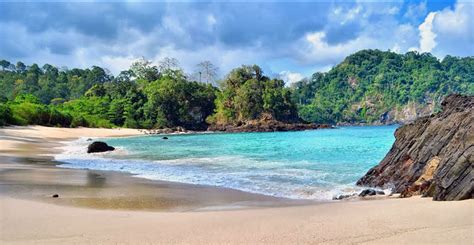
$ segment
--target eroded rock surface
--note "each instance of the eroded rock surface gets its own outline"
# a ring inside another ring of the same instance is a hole
[[[381,163],[368,171],[357,183],[359,185],[377,187],[390,187],[403,197],[422,194],[431,197],[435,200],[459,200],[472,198],[473,190],[471,170],[474,160],[474,96],[449,95],[442,103],[442,111],[434,115],[417,119],[413,122],[397,129],[395,133],[396,141]]]

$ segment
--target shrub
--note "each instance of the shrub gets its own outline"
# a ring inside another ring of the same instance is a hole
[[[10,109],[8,105],[0,103],[0,126],[4,126],[10,124],[14,123],[13,122],[12,114]]]

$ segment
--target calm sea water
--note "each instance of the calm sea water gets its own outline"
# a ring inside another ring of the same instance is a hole
[[[102,139],[111,145],[117,147],[117,151],[100,154],[86,154],[85,150],[88,143],[85,138],[72,143],[65,148],[65,152],[56,156],[56,159],[65,163],[61,167],[86,169],[122,171],[132,173],[144,178],[232,188],[244,191],[289,198],[327,200],[338,194],[351,193],[360,190],[354,184],[365,172],[380,161],[389,150],[394,141],[393,133],[398,126],[369,126],[365,127],[343,127],[336,129],[328,129],[294,132],[214,134],[170,135],[168,140],[164,140],[159,136],[148,136],[106,139]]]

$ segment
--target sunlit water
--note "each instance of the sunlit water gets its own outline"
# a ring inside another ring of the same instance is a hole
[[[149,136],[100,139],[119,149],[113,152],[97,154],[86,154],[86,148],[88,143],[85,138],[71,143],[65,148],[65,152],[56,156],[56,160],[64,162],[61,167],[85,169],[122,171],[131,173],[144,178],[231,188],[249,192],[288,198],[327,200],[338,194],[351,193],[360,190],[354,184],[366,171],[379,162],[389,150],[394,141],[393,133],[397,126],[368,126],[366,127],[347,127],[295,132],[212,134],[178,135],[170,135],[168,140],[163,140],[161,136]]]

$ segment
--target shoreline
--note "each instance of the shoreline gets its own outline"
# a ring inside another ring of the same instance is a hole
[[[69,132],[66,137],[56,136],[52,139],[48,138],[36,139],[44,134],[38,131],[63,131],[68,129],[35,126],[25,127],[4,128],[0,129],[0,143],[5,146],[7,150],[0,148],[0,159],[8,164],[8,172],[0,171],[0,183],[10,185],[7,189],[0,189],[0,195],[8,195],[25,199],[64,205],[100,209],[144,210],[155,211],[184,211],[226,209],[239,209],[263,207],[275,207],[293,205],[306,205],[316,203],[310,200],[298,200],[269,196],[227,188],[183,183],[142,178],[127,172],[80,169],[61,167],[62,162],[54,160],[53,155],[60,152],[62,147],[67,143],[81,138],[96,137],[128,137],[143,136],[137,130],[136,134],[131,130],[102,129],[101,133],[94,129],[82,128],[85,134],[78,135],[74,132]],[[18,140],[10,143],[16,146],[16,150],[11,149],[2,138]],[[21,137],[17,134],[25,129],[29,136]],[[60,198],[52,198],[53,194],[58,194]],[[67,179],[57,177],[68,175]],[[20,149],[27,149],[27,153]],[[5,130],[14,132],[5,133]],[[2,169],[6,169],[4,163]],[[197,191],[198,195],[194,195]]]
[[[104,244],[129,243],[270,243],[278,244],[299,243],[424,243],[432,242],[445,243],[464,243],[472,241],[474,203],[473,199],[453,202],[435,202],[428,198],[386,198],[375,200],[371,198],[355,201],[312,202],[296,203],[291,200],[287,204],[281,199],[229,189],[142,179],[126,173],[72,169],[57,167],[48,155],[55,152],[62,141],[73,140],[79,135],[83,137],[116,137],[142,135],[137,131],[126,129],[67,129],[31,126],[23,127],[0,128],[0,241],[5,244],[16,243],[54,244],[71,243],[100,243]],[[60,198],[51,198],[53,193],[60,193]]]

